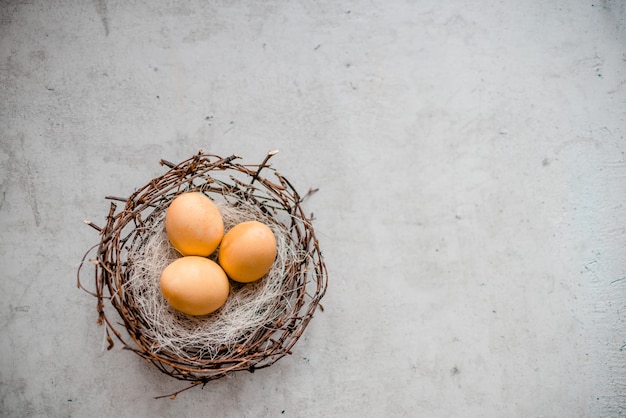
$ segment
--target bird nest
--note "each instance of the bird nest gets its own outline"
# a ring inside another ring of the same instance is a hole
[[[289,181],[267,163],[276,151],[269,152],[261,164],[238,164],[236,155],[225,158],[201,152],[176,165],[161,159],[161,164],[170,168],[165,174],[152,180],[127,198],[107,196],[111,203],[105,226],[101,228],[92,222],[85,222],[99,231],[101,240],[85,254],[78,270],[78,286],[97,298],[98,323],[105,326],[108,349],[112,349],[115,340],[150,362],[164,373],[180,380],[191,382],[189,386],[168,396],[174,397],[184,390],[244,370],[251,372],[269,366],[289,354],[310,321],[327,288],[327,272],[312,224],[312,216],[306,216],[301,205],[304,199],[316,190],[310,190],[302,197]],[[226,231],[237,223],[248,220],[259,220],[271,228],[277,240],[277,258],[266,276],[254,283],[242,284],[231,281],[229,298],[223,307],[209,315],[194,317],[180,313],[167,304],[159,289],[160,274],[169,263],[180,256],[170,244],[164,231],[164,220],[166,209],[175,197],[185,192],[201,192],[213,200],[222,213]],[[94,289],[88,289],[81,283],[81,272],[87,260],[95,266]],[[123,202],[123,208],[118,212],[119,202]]]

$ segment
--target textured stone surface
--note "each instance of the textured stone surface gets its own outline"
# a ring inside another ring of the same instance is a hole
[[[5,1],[0,12],[0,416],[289,416],[294,417],[351,416],[612,417],[625,415],[626,193],[626,23],[626,7],[620,1],[369,1],[318,2],[172,1],[134,2],[97,0],[90,2],[48,1]],[[300,189],[321,188],[305,205],[313,213],[331,279],[323,311],[318,313],[291,355],[268,369],[220,380],[181,395],[175,401],[151,399],[182,387],[128,351],[104,349],[103,329],[96,325],[95,300],[76,288],[76,269],[83,253],[99,240],[96,232],[82,223],[85,218],[102,225],[108,209],[105,195],[126,196],[164,171],[158,159],[179,162],[201,149],[223,155],[236,153],[257,164],[269,149],[281,150],[272,163]]]

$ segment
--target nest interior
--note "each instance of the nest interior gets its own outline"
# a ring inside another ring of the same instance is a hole
[[[100,232],[100,242],[85,254],[78,272],[78,286],[94,296],[97,301],[98,323],[105,326],[108,349],[114,347],[114,339],[174,378],[191,382],[190,388],[244,369],[251,372],[271,365],[291,351],[313,316],[327,288],[327,272],[310,217],[305,216],[301,203],[314,189],[301,196],[287,179],[267,164],[274,152],[270,152],[260,164],[240,164],[236,155],[225,158],[201,152],[177,165],[161,159],[161,164],[170,168],[165,174],[152,180],[127,198],[107,196],[111,202],[105,227],[86,222]],[[163,218],[169,203],[179,194],[198,190],[207,195],[221,208],[227,228],[242,220],[257,219],[267,223],[277,236],[279,256],[267,276],[252,286],[231,284],[231,295],[226,305],[215,314],[204,317],[190,317],[173,311],[164,304],[156,288],[154,278],[168,261],[180,256],[169,247],[163,231]],[[91,291],[81,283],[81,270],[88,259],[94,267],[94,286]],[[95,257],[87,258],[96,251]]]

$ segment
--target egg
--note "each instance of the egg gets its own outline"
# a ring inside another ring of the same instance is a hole
[[[230,287],[228,278],[222,268],[215,262],[207,258],[196,256],[186,256],[177,259],[168,265],[163,271],[160,278],[160,288],[164,297],[173,308],[181,312],[195,316],[204,315],[214,312],[222,306],[228,298]]]
[[[171,245],[183,255],[208,256],[216,250],[224,234],[224,224],[220,211],[207,196],[199,192],[188,192],[178,196],[169,204],[165,218],[165,229]]]
[[[256,221],[246,221],[236,225],[225,234],[219,248],[218,255],[218,262],[230,278],[238,282],[248,283],[259,279],[268,273],[276,257],[277,252],[276,239],[271,229],[263,223]]]

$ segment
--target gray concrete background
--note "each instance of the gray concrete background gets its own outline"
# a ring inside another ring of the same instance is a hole
[[[626,5],[620,1],[436,1],[134,1],[0,1],[0,415],[9,417],[96,416],[352,417],[371,416],[478,417],[613,417],[626,415],[626,256],[626,176]],[[164,171],[158,160],[181,161],[201,149],[222,155],[237,153],[257,164],[269,149],[280,149],[272,164],[301,190],[321,188],[305,205],[312,212],[331,277],[323,313],[318,313],[290,357],[254,374],[243,373],[182,394],[174,401],[151,398],[180,389],[182,385],[118,346],[104,351],[103,329],[96,325],[95,300],[76,288],[76,269],[84,251],[99,240],[96,232],[82,223],[86,218],[102,225],[108,209],[107,195],[126,196]]]

